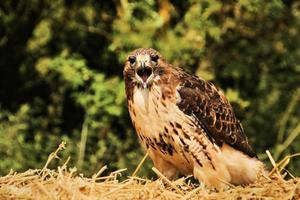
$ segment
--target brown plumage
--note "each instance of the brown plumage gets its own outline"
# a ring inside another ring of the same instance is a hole
[[[142,145],[148,152],[155,165],[162,173],[171,178],[179,171],[184,174],[192,174],[200,181],[211,187],[218,188],[226,187],[226,182],[234,184],[246,184],[255,181],[259,172],[265,171],[263,165],[256,157],[255,153],[249,144],[240,122],[236,118],[230,104],[222,92],[217,89],[213,84],[194,75],[188,73],[167,63],[159,53],[153,49],[146,49],[142,48],[134,51],[129,54],[124,70],[125,86],[129,110],[132,121]]]

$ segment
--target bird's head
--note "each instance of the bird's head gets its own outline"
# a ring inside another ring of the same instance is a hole
[[[127,78],[127,80],[137,84],[137,85],[141,86],[145,89],[151,86],[156,77],[160,75],[161,70],[160,68],[162,60],[161,55],[155,50],[151,48],[141,48],[133,51],[127,56],[126,64],[125,65],[124,72],[125,82]]]

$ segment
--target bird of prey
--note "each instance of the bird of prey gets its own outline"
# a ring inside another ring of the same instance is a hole
[[[258,160],[255,152],[249,144],[240,122],[236,117],[230,104],[222,92],[215,87],[212,83],[182,70],[166,62],[159,52],[151,48],[141,48],[135,50],[128,55],[123,73],[124,77],[128,108],[132,122],[141,143],[148,153],[156,168],[168,178],[173,178],[177,172],[187,175],[192,175],[210,188],[224,188],[229,184],[247,184],[253,182],[264,169],[264,164]]]

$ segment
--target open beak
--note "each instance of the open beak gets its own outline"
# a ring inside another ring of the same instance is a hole
[[[152,72],[152,68],[147,66],[146,66],[144,62],[142,62],[140,67],[138,68],[136,72],[138,76],[142,79],[143,83],[142,83],[144,88],[146,88],[147,84],[147,81],[150,76],[151,76]]]

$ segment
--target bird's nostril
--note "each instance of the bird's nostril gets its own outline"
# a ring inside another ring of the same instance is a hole
[[[147,67],[142,67],[137,70],[138,77],[139,76],[142,78],[143,82],[146,82],[149,77],[152,73],[152,68],[145,66]]]

